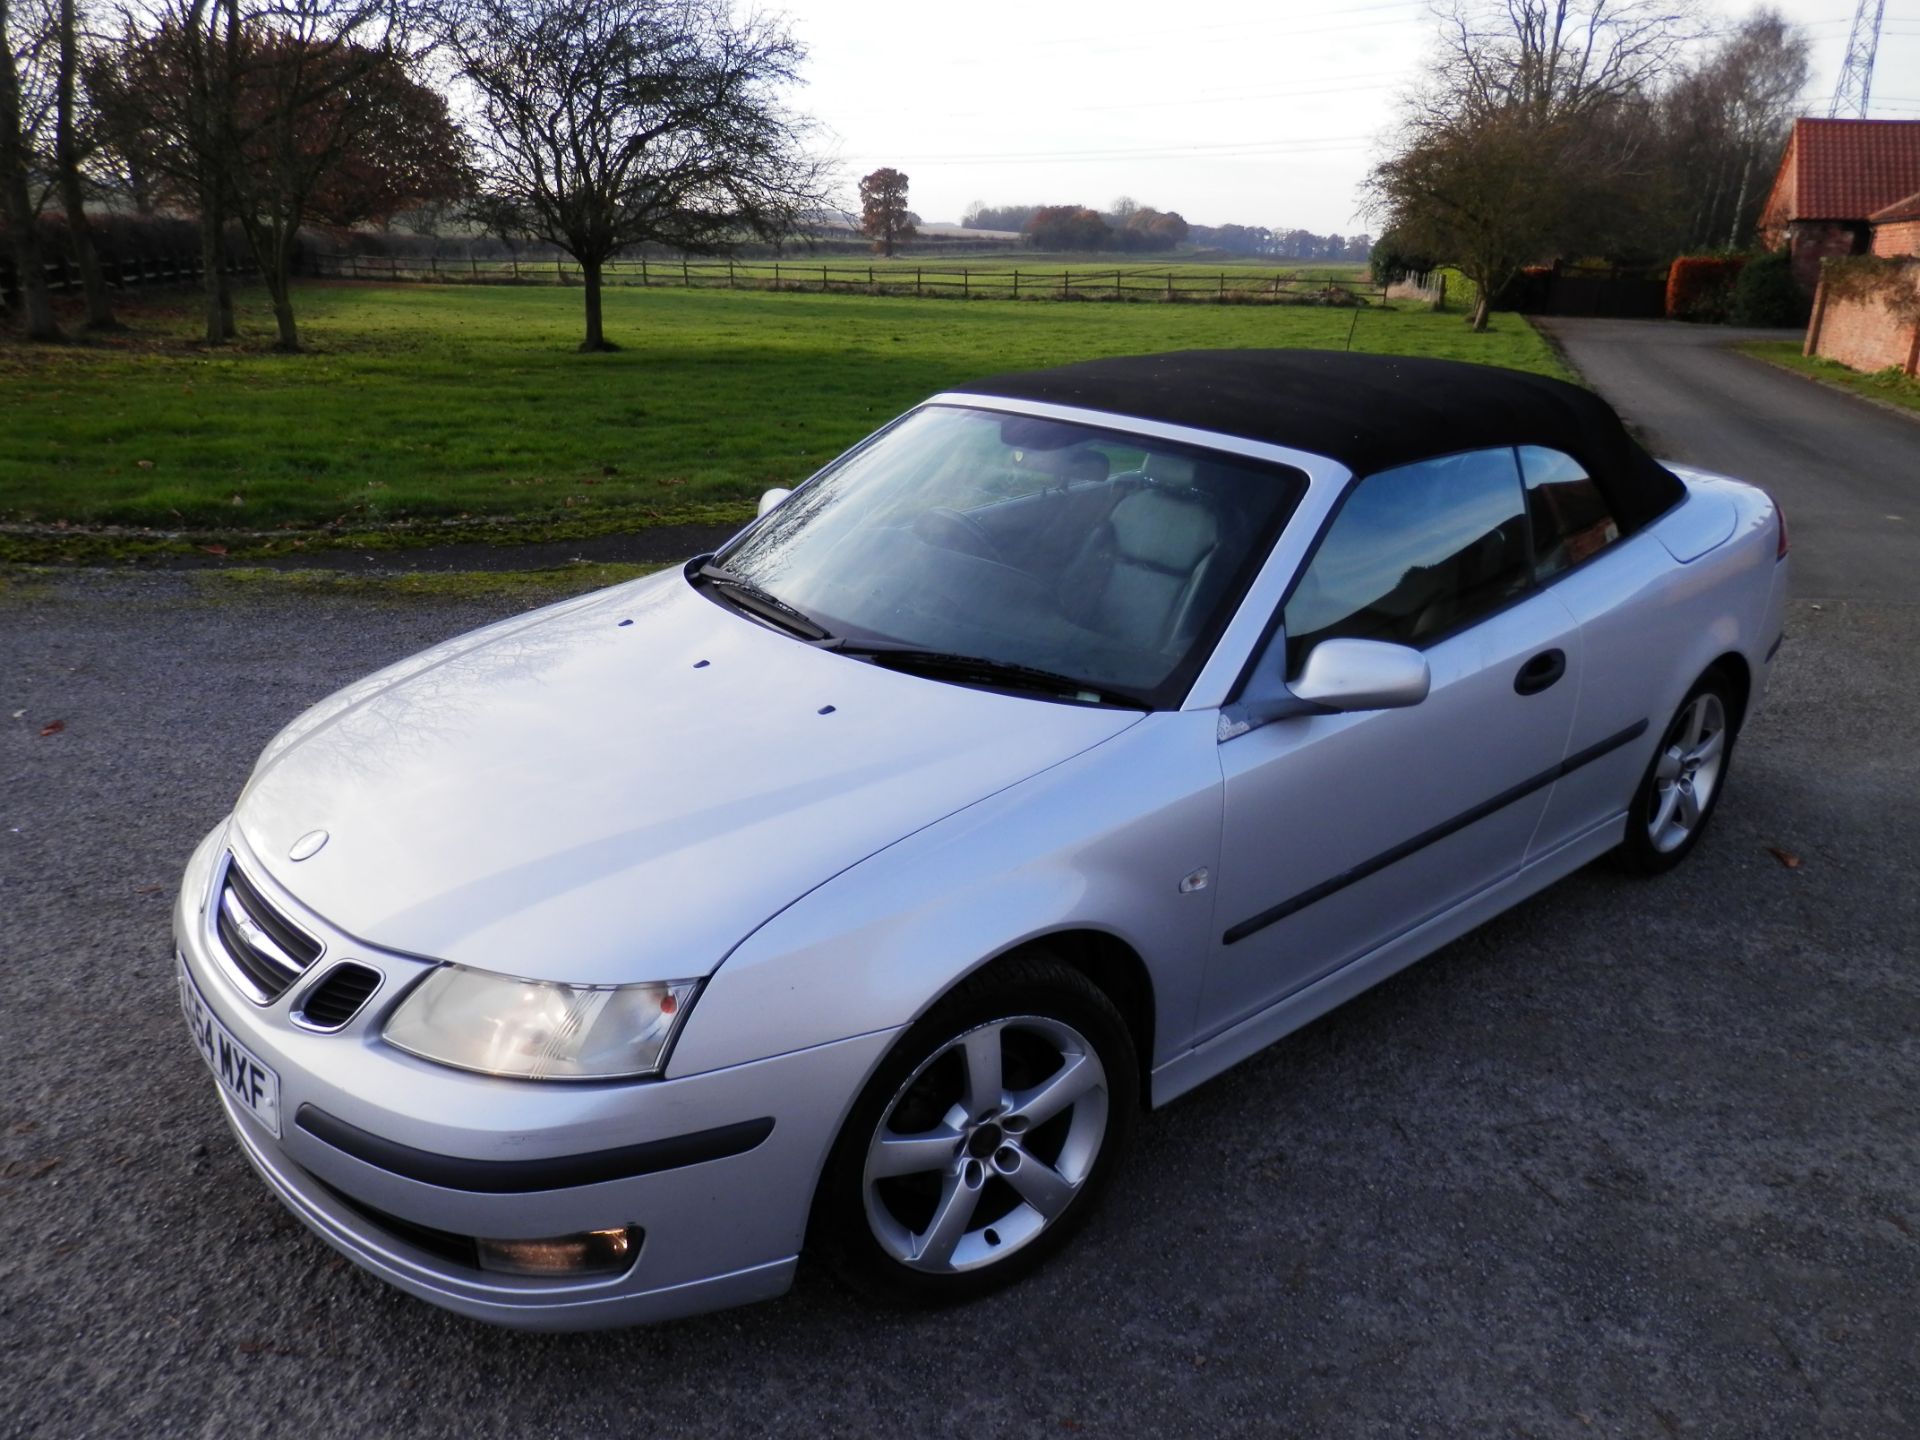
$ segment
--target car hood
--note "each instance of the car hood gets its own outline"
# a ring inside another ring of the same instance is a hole
[[[314,914],[369,945],[534,978],[596,983],[703,976],[764,920],[834,875],[917,829],[1120,733],[1140,715],[985,692],[886,670],[806,645],[718,606],[672,571],[454,640],[324,701],[268,747],[233,816],[254,862]],[[329,838],[308,860],[290,860],[293,843],[319,829]]]

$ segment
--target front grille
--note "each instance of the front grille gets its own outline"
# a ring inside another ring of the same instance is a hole
[[[304,995],[295,1016],[312,1029],[335,1030],[347,1024],[379,987],[383,978],[379,971],[354,962],[344,962],[335,966]]]
[[[323,947],[273,908],[241,871],[230,855],[215,899],[215,927],[223,952],[263,1004],[277,998],[319,958]]]

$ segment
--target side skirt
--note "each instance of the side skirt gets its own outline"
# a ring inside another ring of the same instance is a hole
[[[1321,1016],[1614,848],[1624,839],[1626,816],[1623,811],[1528,864],[1524,868],[1395,938],[1156,1069],[1151,1076],[1151,1103],[1156,1109]]]

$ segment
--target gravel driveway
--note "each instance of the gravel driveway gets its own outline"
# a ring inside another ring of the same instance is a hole
[[[787,1300],[664,1328],[570,1337],[517,1336],[431,1310],[348,1267],[280,1210],[232,1145],[176,1012],[169,962],[168,899],[190,845],[226,808],[262,741],[300,707],[347,679],[519,602],[394,602],[168,576],[72,576],[0,591],[0,1375],[0,1434],[27,1436],[1218,1434],[1546,1436],[1890,1436],[1920,1432],[1920,989],[1913,936],[1920,931],[1920,673],[1911,656],[1917,609],[1901,603],[1796,604],[1772,702],[1745,736],[1715,830],[1681,872],[1651,884],[1586,871],[1153,1117],[1108,1209],[1061,1260],[1017,1290],[955,1313],[874,1313],[811,1271]]]

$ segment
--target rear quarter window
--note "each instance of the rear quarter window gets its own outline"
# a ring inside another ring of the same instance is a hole
[[[1517,449],[1525,483],[1536,578],[1543,582],[1585,561],[1619,539],[1621,530],[1597,484],[1589,477],[1581,463],[1562,452],[1542,447],[1525,446]]]

